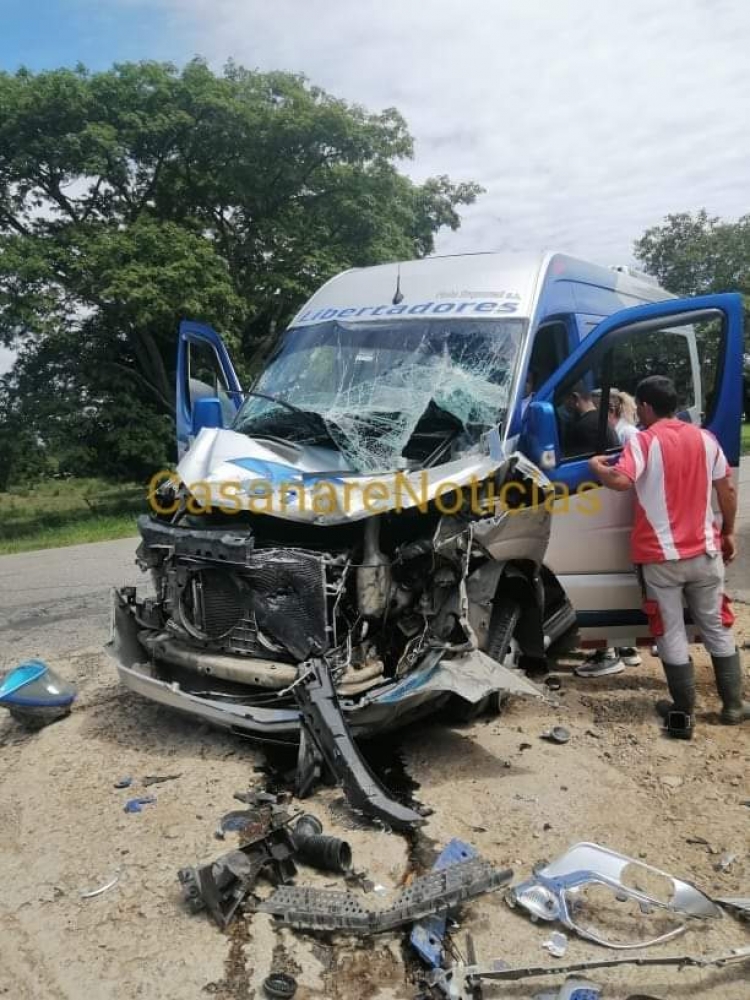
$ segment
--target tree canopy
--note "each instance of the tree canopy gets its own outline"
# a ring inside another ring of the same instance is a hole
[[[177,326],[181,317],[199,318],[217,327],[240,358],[250,359],[261,338],[286,321],[317,286],[343,268],[429,255],[440,227],[459,227],[458,206],[473,203],[481,188],[439,176],[416,185],[398,167],[414,151],[405,121],[395,108],[375,114],[331,96],[296,74],[252,72],[230,63],[219,76],[198,59],[181,69],[162,63],[121,64],[94,74],[81,67],[37,73],[0,74],[0,342],[19,350],[15,370],[0,383],[0,411],[6,415],[6,436],[0,436],[0,465],[19,451],[7,429],[14,421],[32,441],[45,442],[73,472],[142,476],[166,460],[172,449],[173,373]]]
[[[676,294],[688,296],[737,290],[743,295],[745,304],[745,332],[744,393],[746,418],[750,419],[750,215],[742,216],[735,222],[709,216],[704,208],[694,214],[685,212],[668,215],[661,225],[649,228],[634,246],[634,255],[668,290]],[[718,330],[711,324],[699,324],[696,329],[704,387],[713,385],[717,373],[719,340]]]
[[[726,291],[738,291],[750,297],[750,214],[733,222],[710,216],[703,208],[694,214],[685,212],[668,215],[662,224],[649,228],[634,246],[635,257],[670,291],[676,294],[693,295]]]

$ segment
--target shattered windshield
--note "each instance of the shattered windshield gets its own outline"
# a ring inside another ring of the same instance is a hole
[[[273,433],[288,440],[335,444],[356,472],[378,472],[404,466],[403,452],[415,433],[438,429],[453,437],[461,433],[475,441],[481,431],[504,421],[513,372],[525,329],[525,320],[430,320],[361,323],[329,322],[287,330],[252,391],[264,396],[249,396],[239,412],[232,429],[249,434]],[[293,412],[285,402],[306,413]]]

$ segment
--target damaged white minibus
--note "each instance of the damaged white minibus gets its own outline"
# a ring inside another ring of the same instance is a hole
[[[676,300],[643,274],[593,265],[560,253],[526,256],[486,253],[410,261],[348,271],[325,283],[281,333],[254,384],[243,389],[218,333],[195,321],[181,323],[177,367],[177,418],[180,460],[176,478],[154,493],[155,513],[141,518],[140,564],[152,574],[154,594],[124,589],[115,594],[113,651],[123,683],[153,700],[261,738],[296,739],[300,728],[299,681],[312,661],[331,678],[345,720],[355,735],[393,727],[445,704],[474,712],[527,683],[512,667],[579,629],[585,639],[647,637],[648,629],[629,555],[630,497],[590,482],[589,454],[607,449],[607,402],[612,388],[631,392],[645,374],[666,373],[678,387],[681,416],[712,430],[733,465],[739,464],[743,319],[741,298],[733,293]],[[583,451],[569,432],[568,400],[573,385],[601,392],[596,446]]]

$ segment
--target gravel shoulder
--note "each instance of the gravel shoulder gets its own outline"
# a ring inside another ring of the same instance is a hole
[[[4,713],[0,718],[0,869],[3,883],[0,922],[4,943],[0,995],[15,999],[202,1000],[209,995],[229,1000],[262,997],[260,984],[271,968],[286,968],[298,978],[300,1000],[316,997],[367,1000],[406,1000],[417,994],[404,933],[363,940],[280,931],[269,916],[254,915],[223,935],[207,918],[184,911],[176,878],[177,868],[210,860],[229,848],[212,835],[220,815],[235,807],[233,792],[264,783],[265,754],[244,740],[201,727],[122,691],[101,645],[108,633],[107,586],[137,580],[131,540],[84,547],[53,570],[38,552],[38,567],[21,575],[13,555],[0,561],[0,666],[39,654],[80,688],[72,716],[36,734],[27,734]],[[749,730],[720,727],[707,657],[696,648],[699,689],[698,734],[691,744],[662,738],[651,705],[664,689],[659,662],[646,654],[643,665],[607,679],[583,680],[572,675],[573,658],[556,664],[562,683],[558,706],[513,700],[501,716],[459,728],[430,723],[402,734],[399,749],[407,775],[419,784],[415,798],[435,810],[416,841],[357,824],[336,789],[324,788],[304,803],[327,828],[351,841],[355,864],[375,882],[394,889],[432,860],[436,851],[454,836],[468,841],[496,865],[513,867],[518,882],[542,859],[553,859],[578,840],[596,841],[694,882],[711,895],[748,895],[750,885]],[[508,908],[498,892],[463,907],[455,942],[471,931],[480,959],[559,966],[541,946],[549,931]],[[737,1000],[750,996],[747,967],[721,970],[605,970],[592,977],[606,987],[607,1000],[623,1000],[637,991],[655,996]],[[727,919],[692,925],[684,936],[649,954],[707,954],[750,943],[750,925]],[[563,975],[484,989],[485,998],[524,998],[563,982]],[[138,814],[123,813],[125,799],[141,793],[144,775],[181,775],[147,790],[158,800]],[[577,961],[615,955],[570,935],[566,960]],[[573,735],[568,745],[552,746],[539,736],[553,724],[564,724]],[[739,641],[750,639],[750,605],[737,604]],[[118,886],[91,900],[79,895],[108,881],[118,872]],[[728,871],[716,872],[717,859],[726,851],[737,856]],[[337,883],[302,868],[298,882]],[[733,569],[733,587],[743,595],[750,578]],[[126,775],[135,777],[132,790],[116,790],[113,783]]]

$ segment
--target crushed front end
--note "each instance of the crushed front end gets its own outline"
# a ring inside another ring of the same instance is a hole
[[[152,587],[142,594],[128,587],[114,593],[114,629],[110,646],[123,684],[151,700],[261,739],[299,739],[299,713],[295,692],[301,665],[313,659],[325,662],[350,729],[357,737],[401,726],[450,702],[470,712],[510,691],[532,693],[536,691],[514,667],[519,652],[543,656],[545,599],[540,570],[551,524],[544,477],[520,455],[500,459],[483,458],[481,486],[452,514],[441,513],[434,489],[423,502],[384,510],[376,515],[347,511],[296,519],[213,508],[199,515],[187,513],[185,486],[175,493],[176,515],[142,515],[137,562],[151,574]],[[485,495],[513,483],[514,507],[501,509]],[[509,625],[497,611],[499,592],[513,617]],[[476,500],[486,505],[477,513]]]

